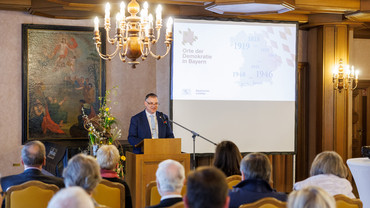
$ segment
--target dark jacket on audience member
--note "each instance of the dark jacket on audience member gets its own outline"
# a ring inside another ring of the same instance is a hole
[[[22,173],[17,175],[12,175],[1,178],[1,186],[3,191],[5,191],[10,187],[15,185],[19,185],[26,182],[33,180],[40,181],[49,184],[53,184],[57,186],[61,189],[65,187],[63,179],[57,177],[44,175],[39,169],[31,168],[26,170]],[[5,206],[5,204],[3,200],[2,208],[6,207]]]
[[[249,179],[251,180],[246,180],[242,181],[233,188],[229,193],[230,199],[230,203],[229,208],[237,208],[241,205],[243,204],[252,203],[259,200],[259,199],[267,197],[272,197],[277,199],[281,201],[285,201],[287,200],[287,196],[285,193],[277,192],[271,188],[271,187],[265,180],[259,179]]]
[[[132,208],[132,199],[130,191],[128,184],[124,181],[118,178],[111,178],[103,177],[103,179],[105,179],[109,181],[123,184],[125,188],[125,208]]]
[[[160,201],[160,203],[156,205],[148,207],[149,208],[162,208],[171,206],[177,203],[182,201],[182,198],[180,197],[175,197],[173,198],[168,198]]]
[[[64,188],[64,183],[63,179],[57,177],[44,175],[39,169],[38,169],[31,168],[26,170],[22,173],[21,174],[8,176],[1,178],[1,186],[3,190],[4,191],[5,191],[11,186],[18,185],[24,183],[28,181],[35,180],[43,182],[48,184],[52,184],[56,185],[60,188]]]

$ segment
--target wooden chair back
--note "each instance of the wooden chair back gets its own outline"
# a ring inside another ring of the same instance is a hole
[[[161,197],[158,191],[156,181],[151,181],[151,182],[147,184],[145,192],[145,207],[156,205],[160,203],[160,202]],[[183,197],[186,193],[186,185],[184,185],[182,189],[181,194]]]
[[[244,205],[239,206],[239,208],[285,208],[287,207],[287,203],[279,200],[275,198],[271,197],[265,197],[267,198],[263,198],[255,202],[247,204],[242,204]]]
[[[229,189],[233,189],[233,185],[234,186],[241,182],[242,178],[241,179],[241,175],[233,175],[226,178],[226,179]]]
[[[5,208],[22,208],[26,207],[29,208],[34,208],[47,207],[48,203],[56,192],[59,190],[58,186],[52,184],[48,184],[38,181],[32,180],[34,181],[29,181],[22,184],[9,187],[6,191],[5,200]]]
[[[339,208],[362,208],[363,206],[362,200],[354,198],[350,198],[344,195],[340,194],[334,196],[336,203],[336,207]]]
[[[105,179],[102,179],[102,180],[94,190],[92,195],[94,199],[95,199],[97,203],[108,207],[117,208],[124,208],[125,206],[125,188],[123,184],[115,182],[112,182]]]

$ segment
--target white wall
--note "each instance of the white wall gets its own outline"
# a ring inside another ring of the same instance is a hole
[[[353,42],[353,55],[350,59],[350,63],[348,64],[355,66],[355,69],[358,69],[360,73],[359,74],[359,79],[362,80],[369,80],[370,78],[370,39],[354,39]]]

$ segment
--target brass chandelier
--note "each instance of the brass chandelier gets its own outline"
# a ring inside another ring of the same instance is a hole
[[[136,65],[140,63],[137,59],[141,57],[143,61],[146,59],[149,54],[158,60],[168,54],[170,50],[172,41],[172,25],[173,21],[171,17],[168,20],[164,44],[166,45],[166,53],[163,55],[157,55],[152,52],[152,46],[156,44],[160,37],[160,30],[162,26],[162,8],[159,4],[156,11],[155,29],[154,26],[152,14],[148,14],[148,3],[145,2],[141,11],[140,11],[140,6],[136,0],[131,0],[127,7],[130,16],[126,17],[125,14],[125,5],[123,1],[120,5],[120,11],[116,16],[116,32],[114,38],[110,38],[111,23],[110,14],[110,4],[106,3],[105,11],[104,26],[106,33],[108,43],[115,45],[115,49],[113,53],[109,54],[103,54],[101,51],[101,42],[99,30],[99,21],[98,17],[95,17],[94,24],[94,38],[97,51],[101,58],[105,60],[111,60],[118,53],[121,61],[126,62],[132,66],[132,68],[136,68]],[[136,16],[140,12],[140,16]]]
[[[335,67],[333,71],[333,76],[334,90],[338,90],[340,93],[342,89],[347,90],[347,89],[352,90],[354,90],[357,86],[358,82],[358,78],[359,72],[357,69],[355,73],[354,66],[352,66],[350,70],[349,66],[344,67],[343,65],[343,61],[344,60],[340,59],[339,64],[339,66]]]

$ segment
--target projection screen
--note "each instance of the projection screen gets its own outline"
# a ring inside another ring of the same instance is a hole
[[[209,20],[175,19],[173,31],[174,39],[172,53],[171,80],[171,116],[172,120],[216,143],[225,140],[230,140],[237,144],[241,152],[268,152],[291,153],[295,152],[296,110],[296,79],[297,23],[288,23]],[[182,138],[182,151],[192,153],[193,149],[192,133],[178,126],[173,124],[174,133],[176,138]],[[214,153],[216,146],[196,136],[196,153]]]

